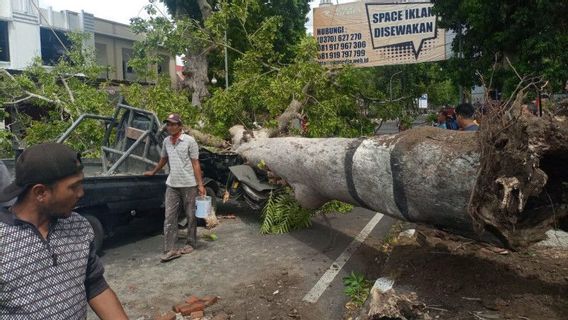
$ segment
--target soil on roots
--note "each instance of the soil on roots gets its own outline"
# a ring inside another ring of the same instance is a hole
[[[439,232],[426,236],[427,241],[411,241],[395,246],[383,268],[383,276],[389,276],[395,280],[395,290],[403,292],[415,292],[419,303],[424,304],[429,318],[440,319],[565,319],[568,314],[568,252],[562,248],[532,247],[522,252],[510,252],[491,247],[448,239]]]
[[[483,117],[479,133],[480,155],[480,167],[475,188],[470,201],[469,210],[478,230],[486,230],[492,233],[502,241],[504,246],[512,248],[523,248],[543,238],[546,231],[563,217],[568,215],[568,210],[564,210],[568,195],[568,175],[564,165],[568,151],[568,127],[565,123],[567,118],[557,117],[549,113],[541,117],[523,114],[519,98],[509,106],[502,105]]]

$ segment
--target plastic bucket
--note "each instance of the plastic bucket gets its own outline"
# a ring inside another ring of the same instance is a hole
[[[202,196],[204,197],[198,196],[200,197],[196,197],[196,209],[195,214],[197,218],[206,218],[209,214],[211,210],[211,197],[209,196]]]

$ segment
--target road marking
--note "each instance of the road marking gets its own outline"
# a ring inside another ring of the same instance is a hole
[[[361,231],[353,241],[349,245],[331,265],[325,273],[308,293],[304,296],[303,301],[311,303],[316,303],[320,297],[353,254],[360,246],[383,217],[382,213],[376,213],[375,215]]]

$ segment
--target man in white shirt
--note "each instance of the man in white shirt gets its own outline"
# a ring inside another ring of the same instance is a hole
[[[192,252],[196,245],[197,239],[196,235],[197,227],[197,221],[195,215],[195,198],[198,191],[200,196],[205,196],[206,192],[202,178],[199,160],[199,148],[195,139],[182,131],[182,121],[178,114],[172,113],[164,120],[169,136],[164,139],[162,147],[161,159],[153,170],[145,172],[144,175],[150,176],[156,174],[168,162],[170,171],[166,182],[164,234],[164,253],[161,258],[162,263],[178,258],[182,254],[186,254]],[[178,215],[183,208],[188,220],[188,235],[186,245],[180,249],[176,249]]]

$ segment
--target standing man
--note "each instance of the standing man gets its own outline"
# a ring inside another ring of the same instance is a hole
[[[161,158],[153,170],[143,173],[149,176],[156,174],[168,162],[170,171],[166,181],[164,235],[164,253],[161,258],[162,263],[178,258],[182,254],[191,253],[196,246],[197,240],[197,221],[195,215],[195,200],[197,191],[203,197],[206,193],[202,178],[199,160],[199,148],[194,138],[182,132],[182,121],[178,114],[172,113],[164,120],[169,136],[164,139],[161,154]],[[186,245],[181,250],[176,249],[178,215],[183,207],[188,221],[188,235]]]
[[[469,103],[464,103],[457,106],[455,110],[457,117],[457,122],[461,130],[466,131],[479,131],[479,126],[475,123],[474,119],[475,111],[474,107]]]
[[[447,123],[448,119],[448,115],[447,111],[446,111],[442,109],[442,110],[439,111],[437,117],[437,127],[441,129],[448,129]]]
[[[95,313],[102,319],[128,319],[117,297],[105,281],[103,267],[95,252],[94,241],[94,233],[88,221],[83,217],[72,211],[78,201],[84,194],[82,183],[83,179],[82,165],[79,154],[63,144],[47,143],[33,146],[25,150],[17,159],[15,169],[15,181],[4,188],[0,194],[0,201],[7,201],[17,196],[16,203],[8,209],[0,208],[0,319],[86,319],[88,303]]]

